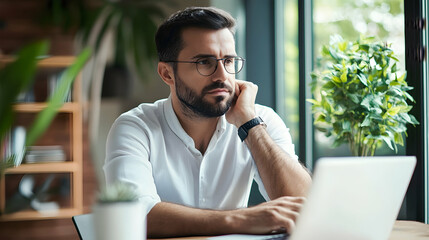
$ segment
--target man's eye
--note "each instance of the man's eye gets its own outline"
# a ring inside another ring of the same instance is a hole
[[[210,65],[211,63],[212,62],[208,59],[201,59],[196,62],[196,63],[200,65]]]
[[[229,58],[225,59],[225,64],[230,64],[234,63],[234,58]]]

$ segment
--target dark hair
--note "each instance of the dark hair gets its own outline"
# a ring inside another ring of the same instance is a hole
[[[182,33],[184,29],[193,27],[217,30],[227,28],[234,34],[235,32],[235,19],[228,13],[220,9],[212,7],[189,7],[170,16],[158,29],[155,38],[159,61],[172,61],[177,60],[179,53],[183,48],[183,44]]]

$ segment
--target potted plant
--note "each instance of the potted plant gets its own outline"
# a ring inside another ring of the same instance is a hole
[[[131,185],[118,182],[118,183],[104,187],[100,192],[97,198],[98,200],[93,208],[95,233],[96,239],[103,240],[128,239],[137,239],[139,240],[146,239],[146,213],[142,203],[139,201],[134,189]]]
[[[312,73],[313,80],[312,87],[314,98],[308,100],[312,104],[312,110],[314,114],[314,123],[317,129],[324,132],[326,136],[334,139],[333,148],[348,142],[352,155],[361,156],[374,155],[376,149],[380,147],[384,141],[390,149],[397,151],[397,144],[404,145],[403,135],[406,136],[407,124],[419,124],[415,117],[408,112],[413,108],[409,103],[415,102],[413,98],[408,92],[412,87],[406,83],[406,73],[400,73],[398,66],[398,60],[389,45],[375,40],[373,37],[362,37],[358,40],[352,42],[343,40],[340,36],[332,36],[329,45],[322,46],[320,61],[320,69]]]

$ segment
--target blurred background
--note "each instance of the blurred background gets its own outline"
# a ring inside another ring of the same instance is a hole
[[[82,72],[83,123],[83,212],[90,212],[95,196],[95,192],[105,181],[101,169],[104,159],[105,141],[111,125],[120,114],[144,102],[151,102],[168,97],[169,89],[157,76],[153,37],[154,32],[165,17],[178,10],[190,6],[216,6],[229,12],[237,19],[236,47],[237,53],[247,60],[244,69],[237,78],[255,82],[259,87],[257,102],[274,108],[290,129],[297,154],[307,167],[312,170],[315,160],[325,156],[346,156],[351,154],[347,146],[343,145],[338,148],[331,148],[334,141],[315,129],[310,106],[306,99],[312,98],[310,73],[319,67],[318,60],[322,46],[328,44],[332,35],[339,34],[347,41],[355,41],[362,35],[375,37],[381,41],[389,43],[399,59],[399,68],[408,75],[408,83],[416,88],[410,93],[417,100],[413,112],[420,124],[410,128],[404,145],[395,152],[385,146],[376,152],[377,155],[417,155],[419,163],[399,217],[405,219],[427,221],[427,111],[427,60],[423,46],[427,46],[427,36],[426,23],[419,20],[428,16],[424,0],[408,2],[403,0],[220,0],[118,0],[114,1],[90,0],[0,0],[0,55],[12,55],[25,45],[39,39],[48,39],[50,43],[49,56],[75,56],[86,46],[91,46],[94,50],[92,58]],[[70,218],[26,221],[0,221],[0,239],[79,239]],[[256,190],[248,204],[253,205],[262,201]]]

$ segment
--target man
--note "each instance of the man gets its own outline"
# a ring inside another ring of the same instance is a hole
[[[174,14],[159,27],[156,37],[159,58],[158,73],[171,90],[170,97],[151,104],[143,104],[119,117],[113,125],[108,137],[105,170],[108,185],[118,181],[129,183],[136,188],[141,200],[147,205],[148,237],[161,237],[187,235],[208,235],[234,233],[267,233],[280,230],[292,231],[296,219],[311,181],[309,174],[297,160],[288,130],[277,114],[270,108],[255,104],[257,86],[249,82],[235,79],[235,74],[241,70],[245,61],[235,53],[234,29],[235,21],[227,12],[213,8],[188,8],[183,11]],[[268,202],[247,208],[247,203],[253,178],[257,182],[262,193]]]

